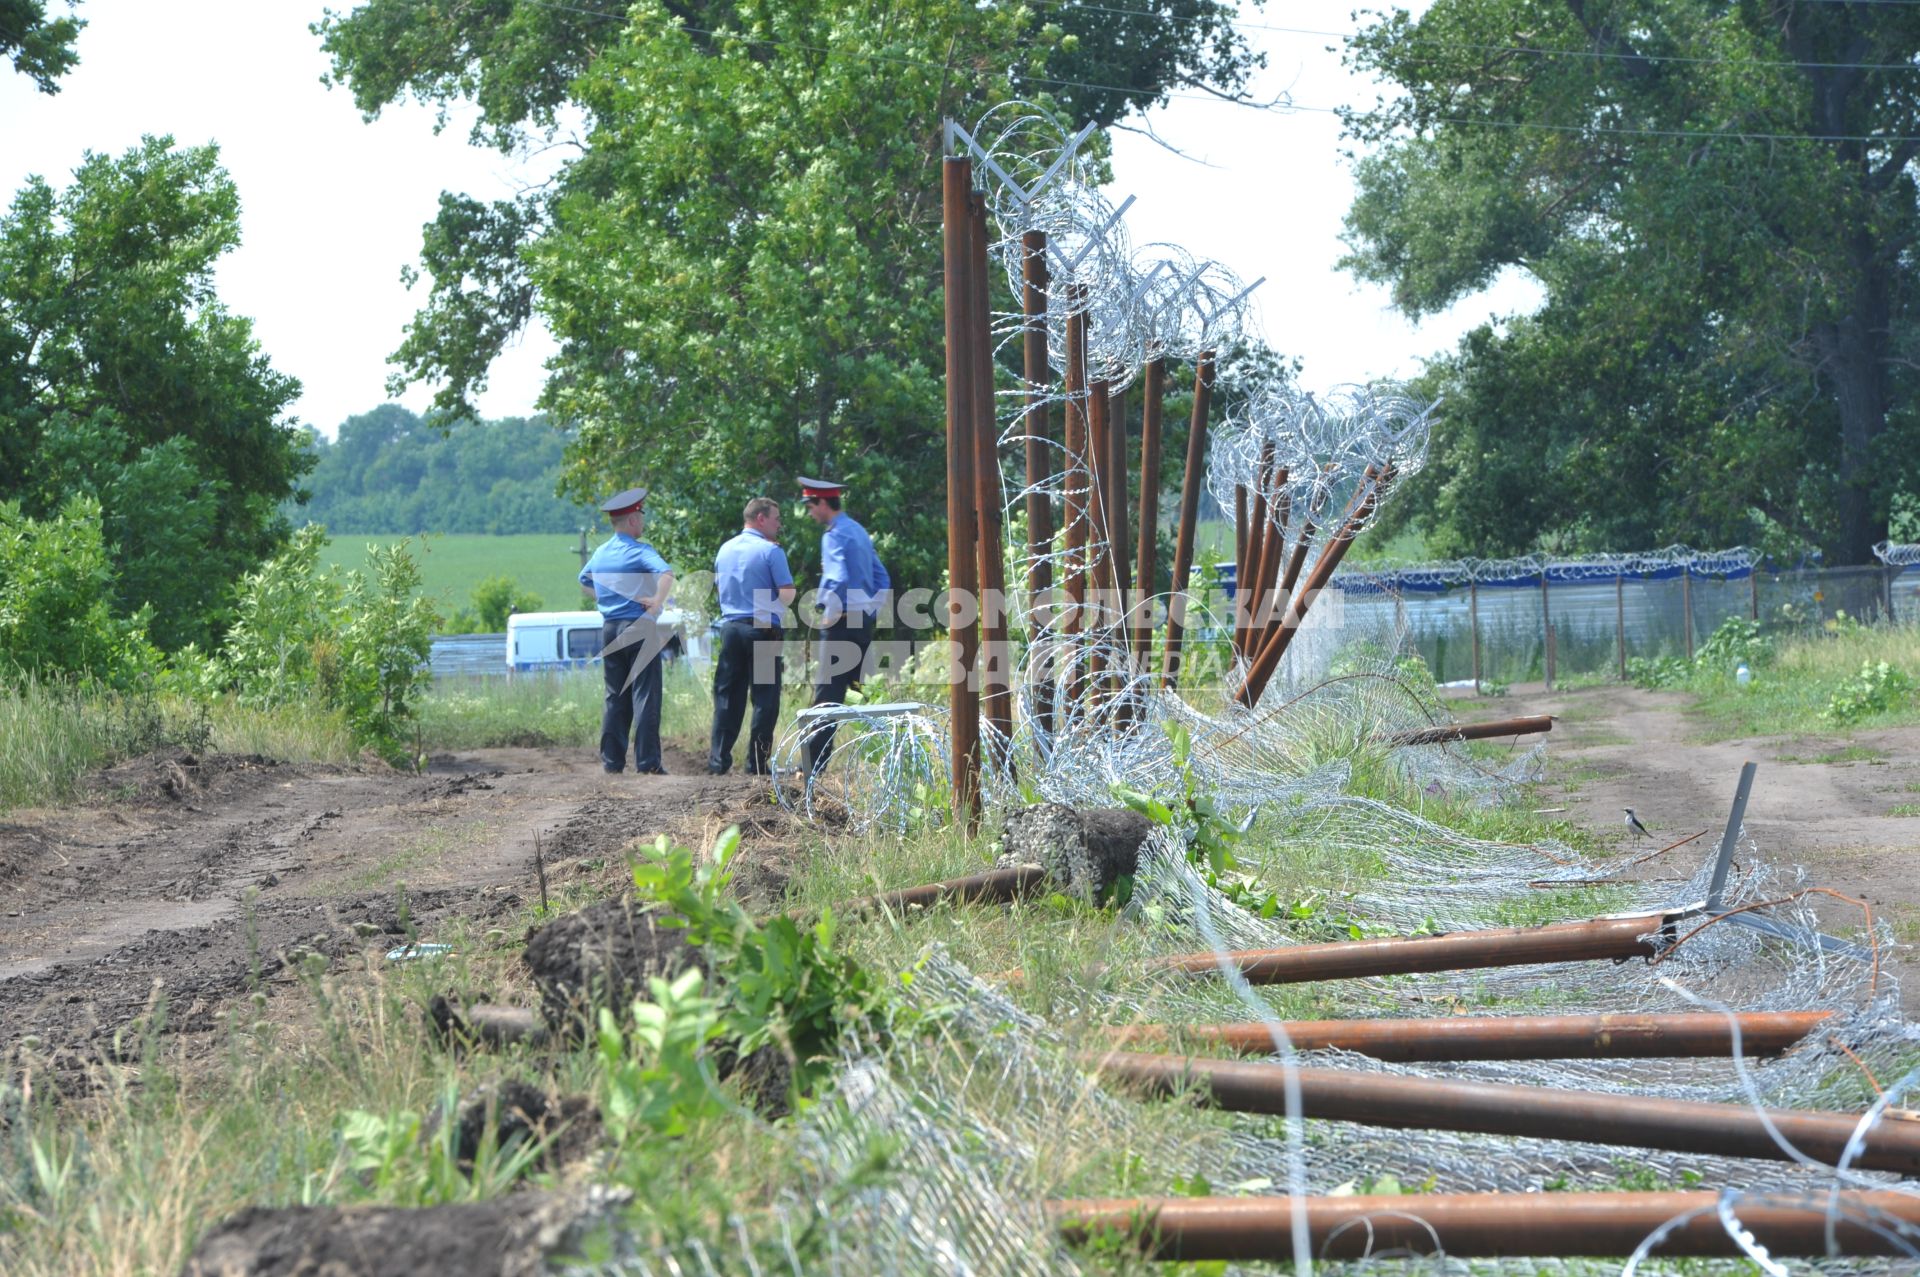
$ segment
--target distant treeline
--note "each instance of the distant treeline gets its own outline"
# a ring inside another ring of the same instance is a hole
[[[315,434],[311,442],[317,462],[304,484],[312,494],[303,516],[340,534],[498,533],[571,533],[592,520],[591,513],[554,495],[567,435],[543,416],[453,422],[444,430],[438,417],[423,418],[398,405],[388,404],[344,421],[334,442]]]

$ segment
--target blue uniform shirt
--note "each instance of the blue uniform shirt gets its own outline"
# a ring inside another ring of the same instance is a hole
[[[748,528],[723,544],[717,555],[714,572],[721,617],[727,621],[745,620],[760,624],[780,625],[784,620],[784,609],[778,600],[778,589],[794,584],[784,549],[754,529]]]
[[[828,525],[822,540],[822,560],[820,594],[823,608],[829,619],[836,619],[842,611],[870,617],[877,614],[882,593],[891,585],[888,576],[878,559],[866,529],[843,512]]]
[[[606,620],[634,619],[646,614],[639,600],[651,597],[658,589],[660,576],[671,573],[671,567],[651,545],[637,540],[625,533],[617,533],[593,552],[578,576],[579,583],[594,589],[596,606]]]

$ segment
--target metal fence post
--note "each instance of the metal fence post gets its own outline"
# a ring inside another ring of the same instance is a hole
[[[1626,661],[1624,631],[1624,573],[1616,571],[1616,653],[1618,678],[1623,682],[1626,677]]]
[[[1749,567],[1750,597],[1750,619],[1757,623],[1760,616],[1758,588],[1758,560]]]
[[[976,667],[979,631],[976,618],[969,621],[966,610],[977,590],[976,518],[973,465],[976,422],[972,308],[972,251],[970,213],[971,161],[949,156],[943,166],[943,229],[947,396],[948,630],[957,654],[950,684],[951,764],[952,799],[956,821],[971,829],[978,821],[980,806],[979,700],[971,681]]]
[[[1691,574],[1689,565],[1682,563],[1682,591],[1683,629],[1686,659],[1690,662],[1694,659],[1694,630],[1692,609]]]
[[[1052,564],[1053,526],[1051,497],[1043,486],[1052,468],[1047,452],[1050,436],[1047,387],[1050,377],[1047,355],[1048,270],[1046,264],[1046,237],[1043,231],[1029,230],[1023,235],[1023,362],[1026,385],[1026,460],[1029,606],[1037,618],[1026,635],[1030,651],[1049,640],[1055,617]],[[1048,662],[1032,662],[1036,724],[1041,734],[1051,733],[1053,721],[1053,686],[1045,667],[1051,658],[1049,649]]]
[[[1543,624],[1543,662],[1545,690],[1552,691],[1555,669],[1555,658],[1547,571],[1543,564],[1540,577]]]
[[[1473,681],[1476,695],[1480,694],[1482,679],[1481,654],[1477,598],[1477,581],[1469,579],[1470,631]]]
[[[1182,481],[1182,500],[1169,607],[1166,644],[1162,667],[1162,686],[1170,690],[1177,686],[1187,589],[1194,556],[1198,507],[1203,475],[1210,396],[1213,374],[1213,353],[1208,351],[1200,354],[1195,364],[1195,389],[1185,468]]]

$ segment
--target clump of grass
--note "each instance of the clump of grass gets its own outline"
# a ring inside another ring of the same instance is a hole
[[[68,794],[76,780],[87,771],[108,761],[115,754],[117,735],[111,711],[103,698],[90,698],[70,689],[29,679],[24,685],[0,691],[0,808],[49,802]]]
[[[329,763],[338,764],[352,761],[357,754],[343,712],[313,703],[283,705],[262,709],[241,706],[233,696],[224,696],[206,707],[210,748],[222,753],[261,755],[285,762]]]
[[[0,808],[54,803],[70,796],[77,782],[90,771],[170,744],[198,750],[218,745],[224,721],[213,708],[169,694],[114,692],[28,678],[16,687],[0,688]]]

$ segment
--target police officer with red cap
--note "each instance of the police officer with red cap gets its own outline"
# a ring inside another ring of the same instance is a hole
[[[605,690],[600,756],[604,771],[614,774],[625,770],[628,734],[631,729],[636,773],[665,775],[659,733],[662,698],[662,650],[668,638],[656,624],[674,585],[672,569],[654,547],[638,539],[644,527],[645,488],[634,488],[612,496],[599,507],[609,515],[615,534],[595,550],[577,577],[584,591],[592,596],[603,618],[602,655]]]
[[[819,658],[815,675],[813,704],[843,703],[848,689],[858,682],[874,631],[879,605],[891,582],[864,527],[840,509],[845,485],[833,481],[802,477],[798,479],[809,516],[825,528],[821,548],[821,575],[818,597],[823,623]],[[834,728],[830,723],[816,727],[806,741],[807,766],[817,773],[831,756]]]

